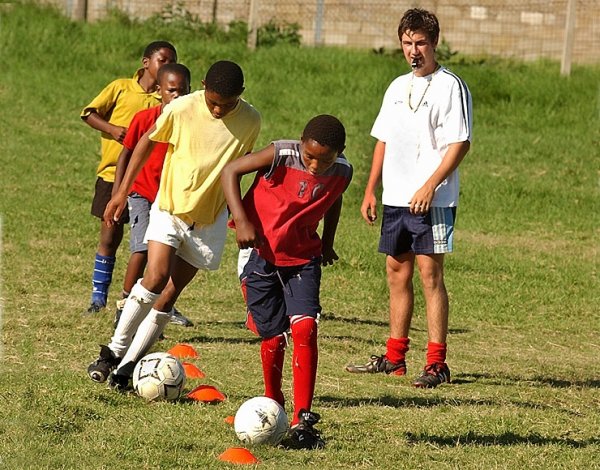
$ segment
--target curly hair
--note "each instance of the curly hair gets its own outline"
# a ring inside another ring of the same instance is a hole
[[[436,43],[438,41],[440,29],[437,17],[432,13],[426,10],[418,8],[406,10],[401,20],[398,29],[398,36],[401,41],[402,39],[402,35],[408,31],[414,32],[419,31],[426,34],[429,39],[432,43]]]
[[[223,97],[228,98],[241,95],[244,89],[244,76],[241,67],[237,64],[230,61],[223,60],[215,63],[210,67],[206,74],[205,81],[205,88],[217,93]]]
[[[173,73],[182,76],[187,82],[189,86],[191,83],[191,73],[189,69],[185,65],[178,63],[169,63],[161,66],[158,71],[157,76],[157,81],[160,83],[164,75],[168,73]]]
[[[143,53],[143,58],[149,58],[155,53],[161,49],[165,48],[171,50],[177,58],[177,53],[175,47],[170,43],[166,41],[154,41],[146,46]]]
[[[313,117],[306,125],[303,131],[302,140],[312,139],[324,146],[328,146],[333,149],[341,153],[345,147],[346,132],[342,123],[335,117],[331,115],[324,114]]]

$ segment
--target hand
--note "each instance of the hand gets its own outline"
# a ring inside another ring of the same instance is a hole
[[[339,258],[335,251],[332,247],[323,247],[322,252],[322,263],[321,261],[322,266],[333,265],[334,261],[340,260],[339,259]]]
[[[260,235],[255,228],[252,223],[248,222],[244,222],[240,223],[236,222],[235,226],[236,228],[236,239],[238,247],[241,249],[258,247],[258,246],[262,245],[262,239]]]
[[[375,220],[377,219],[377,201],[375,195],[369,195],[365,194],[361,207],[361,214],[363,218],[369,225],[373,225]]]
[[[120,126],[113,126],[110,133],[113,138],[117,141],[122,144],[124,140],[127,130],[127,128]]]
[[[410,204],[409,209],[412,214],[425,214],[431,209],[431,205],[433,198],[435,192],[426,185],[422,187],[414,194],[409,203]]]
[[[103,216],[103,220],[108,227],[115,225],[120,219],[127,203],[127,195],[117,194],[111,198],[105,209]]]

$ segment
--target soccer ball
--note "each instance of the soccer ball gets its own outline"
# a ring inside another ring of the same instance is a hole
[[[279,444],[286,434],[289,428],[288,419],[284,409],[278,402],[268,397],[261,396],[249,399],[241,405],[236,414],[234,420],[234,429],[239,439],[245,444],[264,444],[275,445]]]
[[[175,400],[179,398],[185,384],[186,379],[185,370],[179,360],[173,356],[164,352],[157,352],[146,355],[136,365],[133,374],[133,386],[138,395],[149,401],[160,400]]]

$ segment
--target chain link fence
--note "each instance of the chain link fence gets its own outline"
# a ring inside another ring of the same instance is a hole
[[[74,19],[96,20],[105,16],[110,9],[118,9],[133,17],[144,19],[163,10],[166,6],[171,5],[197,16],[201,21],[218,23],[226,27],[231,21],[245,21],[254,29],[268,23],[297,25],[304,46],[331,46],[378,49],[398,48],[397,27],[404,10],[417,6],[435,12],[440,21],[442,39],[446,41],[452,50],[467,55],[489,55],[530,60],[545,58],[583,64],[600,62],[600,0],[435,0],[426,1],[370,0],[182,0],[174,3],[157,0],[47,0],[55,3]]]

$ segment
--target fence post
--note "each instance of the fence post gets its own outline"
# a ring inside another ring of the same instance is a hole
[[[87,17],[87,0],[73,0],[71,4],[72,8],[70,12],[71,19],[77,21],[86,21]]]
[[[251,50],[255,50],[257,45],[258,14],[259,0],[250,0],[250,3],[248,19],[248,30],[247,47]]]
[[[324,8],[324,0],[317,0],[317,5],[315,23],[315,36],[314,40],[316,46],[320,46],[323,42],[322,35],[323,22]]]
[[[563,51],[561,63],[561,75],[570,75],[571,69],[574,34],[576,18],[576,0],[568,0],[566,15]]]

